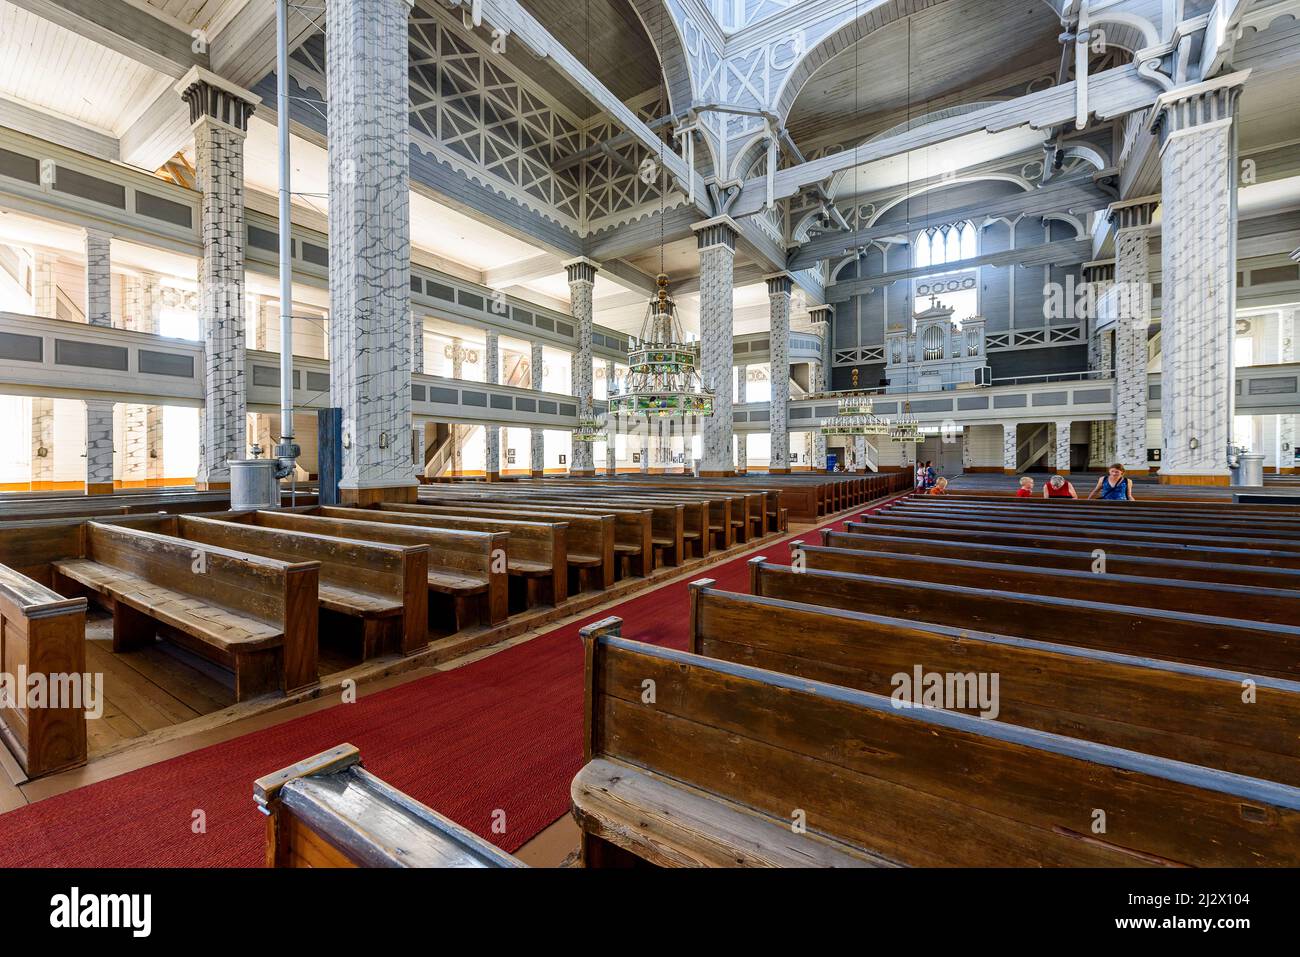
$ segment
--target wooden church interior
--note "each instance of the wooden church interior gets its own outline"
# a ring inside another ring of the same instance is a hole
[[[1300,291],[1300,2],[1291,0],[327,0],[0,0],[0,865],[8,867],[1276,867],[1300,865],[1300,363],[1294,339]]]

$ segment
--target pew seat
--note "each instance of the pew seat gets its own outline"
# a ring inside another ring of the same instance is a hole
[[[588,867],[616,866],[620,860],[607,847],[620,847],[655,865],[669,867],[891,867],[898,866],[880,857],[820,835],[804,836],[794,834],[789,823],[623,761],[599,758],[588,763],[572,781],[571,794],[575,817],[584,833],[600,839],[604,844],[588,843]]]
[[[92,593],[113,613],[113,651],[124,652],[150,645],[160,635],[233,672],[237,702],[277,689],[289,693],[317,683],[320,564],[316,562],[287,562],[208,545],[196,550],[192,542],[138,529],[91,522],[85,526],[83,556],[53,562],[56,589],[62,594]]]

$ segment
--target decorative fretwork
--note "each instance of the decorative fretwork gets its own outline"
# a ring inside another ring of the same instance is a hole
[[[489,177],[492,185],[516,201],[579,231],[596,221],[643,207],[659,207],[661,177],[656,163],[649,174],[643,165],[652,154],[631,136],[582,162],[566,164],[562,161],[607,142],[624,132],[604,113],[585,120],[568,112],[490,47],[491,40],[466,28],[460,20],[440,10],[419,11],[410,20],[409,69],[410,117],[413,143],[474,177]],[[293,52],[295,79],[310,94],[324,95],[326,70],[324,38],[318,33]],[[628,103],[639,118],[648,123],[667,113],[662,91],[654,89]]]

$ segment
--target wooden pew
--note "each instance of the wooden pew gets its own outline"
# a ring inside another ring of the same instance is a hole
[[[1106,574],[1095,574],[1089,570],[1054,569],[1035,566],[973,561],[892,552],[815,546],[797,540],[791,543],[791,555],[799,554],[806,568],[984,588],[1101,602],[1300,626],[1300,593],[1278,589],[1207,582],[1168,581],[1164,578],[1126,575],[1108,568]],[[1032,561],[1035,553],[1028,554],[1025,560]]]
[[[893,520],[913,520],[929,522],[949,522],[1004,523],[1026,528],[1093,527],[1102,522],[1107,529],[1120,528],[1133,531],[1161,533],[1175,532],[1201,535],[1240,536],[1246,538],[1264,537],[1300,541],[1300,525],[1284,524],[1280,521],[1243,521],[1225,517],[1162,517],[1158,519],[1119,515],[1114,518],[1098,517],[1092,511],[1086,518],[1063,509],[1059,514],[1049,514],[1041,511],[1033,513],[986,509],[955,509],[905,505],[888,508],[882,514]]]
[[[921,618],[929,622],[1008,635],[1247,673],[1258,673],[1291,680],[1300,678],[1300,628],[1289,626],[1090,601],[829,571],[798,571],[770,564],[761,556],[750,560],[751,594],[903,618]]]
[[[1105,571],[1110,573],[1272,588],[1300,590],[1300,569],[1275,568],[1220,561],[1215,562],[1168,558],[1153,558],[1130,554],[1123,546],[1105,549],[1102,557],[1085,550],[1040,549],[883,535],[866,535],[822,529],[822,545],[836,548],[851,548],[979,562],[998,562],[1015,565],[1030,562],[1041,567],[1091,571],[1103,556]]]
[[[1150,541],[1154,543],[1185,543],[1211,548],[1225,543],[1279,551],[1300,552],[1300,539],[1287,538],[1284,533],[1255,533],[1245,536],[1229,536],[1211,527],[1187,530],[1169,526],[1125,525],[1108,524],[1100,520],[1093,524],[1084,525],[1051,520],[1047,516],[1041,521],[1014,521],[991,517],[983,519],[972,517],[951,518],[944,516],[898,516],[892,512],[881,515],[870,513],[864,515],[867,524],[904,524],[913,527],[941,530],[1005,531],[1010,529],[1025,533],[1039,533],[1091,540],[1121,535]]]
[[[711,486],[706,489],[675,486],[659,491],[638,491],[617,483],[585,483],[542,480],[525,487],[556,488],[585,496],[598,495],[601,503],[616,503],[621,499],[652,495],[659,500],[705,501],[709,503],[711,528],[718,547],[725,547],[738,542],[742,543],[763,533],[766,510],[766,496],[764,492],[728,486]],[[721,526],[723,521],[729,522],[726,530]]]
[[[357,508],[323,506],[307,510],[303,514],[338,519],[451,530],[506,533],[509,537],[507,549],[508,573],[522,581],[526,592],[524,607],[533,607],[540,604],[558,605],[568,598],[567,543],[567,523],[454,516],[437,516],[385,511],[379,507]]]
[[[194,516],[180,516],[174,520],[178,537],[199,544],[289,561],[316,562],[320,565],[319,600],[327,635],[337,630],[352,633],[358,641],[361,661],[388,652],[412,653],[428,645],[428,594],[425,583],[429,575],[430,550],[422,545],[379,543],[363,539],[341,540],[273,524],[263,527],[255,514],[241,513],[223,520]]]
[[[638,859],[665,866],[1152,866],[1292,866],[1300,862],[1300,789],[949,711],[897,708],[883,696],[618,638],[618,618],[584,628],[587,683],[585,765],[570,787],[575,818],[583,832],[583,860],[590,866],[614,866]],[[1105,831],[1096,832],[1097,810],[1105,812]]]
[[[466,628],[471,620],[489,626],[501,625],[508,617],[508,533],[453,530],[334,518],[279,511],[261,511],[247,515],[247,520],[266,530],[283,530],[332,542],[351,540],[411,550],[426,550],[428,555],[423,577],[408,584],[417,604],[425,626],[427,644],[428,598],[430,593],[449,597],[453,610],[453,632]]]
[[[893,697],[920,668],[929,675],[996,676],[996,712],[990,719],[1300,787],[1300,682],[1216,670],[896,618],[726,592],[707,579],[691,583],[690,652]],[[975,688],[957,684],[966,696],[966,713],[980,713]],[[1255,687],[1253,700],[1242,692],[1247,680]],[[962,702],[939,702],[951,710]]]
[[[29,779],[85,764],[87,756],[85,681],[90,680],[85,661],[85,633],[87,606],[86,598],[66,598],[14,570],[0,564],[0,673],[10,685],[0,699],[0,735]],[[47,698],[39,707],[28,708],[28,685],[19,675],[44,676],[46,689],[62,688],[71,696],[55,701]]]
[[[580,590],[585,586],[603,590],[613,585],[616,577],[615,520],[614,515],[598,510],[582,513],[577,510],[479,502],[471,504],[428,504],[382,503],[381,509],[397,513],[516,519],[521,520],[564,521],[568,524],[568,547],[567,560],[571,570],[570,595],[576,590],[573,586],[575,578]]]
[[[1039,498],[1015,499],[973,505],[963,501],[936,496],[932,497],[911,497],[891,504],[887,510],[909,511],[919,509],[957,513],[1003,514],[1030,520],[1057,519],[1063,516],[1074,518],[1123,523],[1153,521],[1157,523],[1180,523],[1189,520],[1237,525],[1296,528],[1300,526],[1300,515],[1283,509],[1275,513],[1252,511],[1245,506],[1228,506],[1224,508],[1203,508],[1193,503],[1171,508],[1168,502],[1158,507],[1148,507],[1140,503],[1124,503],[1122,508],[1100,513],[1097,502]],[[1026,509],[1026,502],[1042,503],[1042,507]],[[1112,503],[1102,503],[1102,507]]]
[[[255,781],[254,798],[259,810],[267,816],[266,866],[274,868],[350,868],[354,867],[455,868],[523,867],[520,861],[364,770],[358,749],[346,743]]]
[[[316,562],[293,563],[206,546],[198,550],[192,542],[127,527],[90,522],[85,525],[83,557],[55,562],[55,590],[62,594],[76,594],[80,588],[91,590],[113,614],[113,651],[122,652],[150,644],[159,634],[234,672],[237,702],[278,688],[287,694],[317,683],[318,587],[320,565]]]
[[[1226,539],[1192,542],[1183,541],[1176,537],[1156,541],[1117,529],[1085,535],[1071,534],[1058,529],[1059,534],[1034,531],[1019,531],[1005,524],[988,528],[961,528],[944,525],[883,522],[874,520],[869,523],[845,522],[845,530],[850,533],[922,538],[942,537],[950,540],[1028,548],[1101,548],[1108,553],[1113,549],[1147,557],[1230,561],[1271,567],[1300,568],[1300,556],[1293,551],[1254,547],[1254,543],[1243,542],[1226,545]]]

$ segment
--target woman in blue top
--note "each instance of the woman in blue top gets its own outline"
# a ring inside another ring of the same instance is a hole
[[[1100,499],[1115,501],[1135,501],[1132,490],[1132,481],[1124,476],[1124,467],[1118,463],[1109,467],[1107,475],[1100,478],[1090,494],[1088,499],[1096,498],[1100,494]]]

